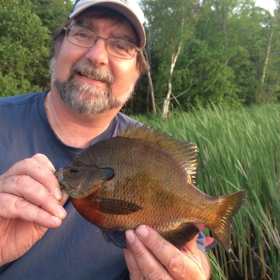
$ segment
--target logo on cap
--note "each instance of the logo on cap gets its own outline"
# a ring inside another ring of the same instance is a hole
[[[130,4],[128,2],[130,1],[126,0],[119,0],[121,1],[128,5]]]

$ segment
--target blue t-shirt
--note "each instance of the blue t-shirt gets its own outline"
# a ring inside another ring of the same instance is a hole
[[[59,228],[49,229],[46,233],[31,249],[18,259],[0,267],[0,280],[23,279],[33,280],[66,279],[102,279],[106,280],[115,279],[128,279],[128,273],[123,254],[123,250],[111,244],[106,242],[99,228],[88,222],[77,212],[69,199],[64,206],[67,212],[67,217]],[[46,115],[44,104],[44,99],[48,91],[0,99],[0,174],[6,172],[15,162],[32,156],[37,153],[42,153],[48,157],[56,169],[64,166],[80,153],[82,149],[70,147],[61,142],[52,129]],[[92,144],[104,139],[116,136],[119,129],[131,123],[135,125],[136,121],[119,112],[104,133],[92,140]],[[199,247],[204,251],[204,238],[202,234],[198,240]]]

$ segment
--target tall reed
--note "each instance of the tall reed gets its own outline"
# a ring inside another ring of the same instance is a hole
[[[217,196],[231,193],[245,188],[249,194],[245,204],[235,217],[233,225],[232,242],[233,254],[228,254],[218,246],[209,255],[211,260],[214,279],[280,279],[280,239],[279,235],[280,215],[280,105],[267,105],[262,107],[242,108],[232,111],[213,106],[212,109],[200,110],[192,113],[172,112],[168,120],[163,120],[159,117],[143,116],[135,116],[139,121],[166,132],[179,139],[191,141],[199,147],[200,167],[197,187],[208,194]],[[211,234],[206,230],[205,235]]]

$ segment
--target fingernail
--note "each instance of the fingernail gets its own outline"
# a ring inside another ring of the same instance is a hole
[[[65,196],[69,197],[69,196],[66,190],[63,189],[62,191],[61,189],[62,197],[67,197]]]
[[[61,223],[61,219],[57,217],[53,216],[51,216],[51,220],[57,225]]]
[[[148,231],[147,227],[144,225],[140,225],[142,226],[137,227],[136,231],[137,235],[141,236],[143,238],[147,237],[149,232]]]
[[[132,244],[133,243],[135,239],[135,235],[133,230],[128,230],[124,233],[126,234],[126,239],[128,243]]]
[[[60,189],[59,188],[55,188],[54,191],[54,196],[57,200],[61,200],[62,196],[62,193]]]
[[[62,219],[66,217],[66,213],[67,214],[65,209],[60,205],[58,205],[56,209],[57,214],[59,218],[63,218]]]

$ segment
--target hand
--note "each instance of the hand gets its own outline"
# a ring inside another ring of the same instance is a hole
[[[66,215],[66,211],[62,206],[68,198],[67,194],[60,191],[60,186],[54,174],[55,169],[50,161],[43,154],[36,154],[35,156],[15,163],[8,171],[0,176],[0,265],[14,260],[21,256],[33,246],[44,234],[48,228],[52,228],[59,227]]]
[[[128,248],[124,250],[125,258],[130,274],[130,280],[151,279],[185,279],[198,280],[209,279],[210,275],[210,265],[206,255],[202,251],[197,248],[196,240],[198,235],[184,246],[181,251],[179,250],[163,238],[155,231],[149,227],[141,225],[135,231],[131,230],[126,231],[127,244]]]

